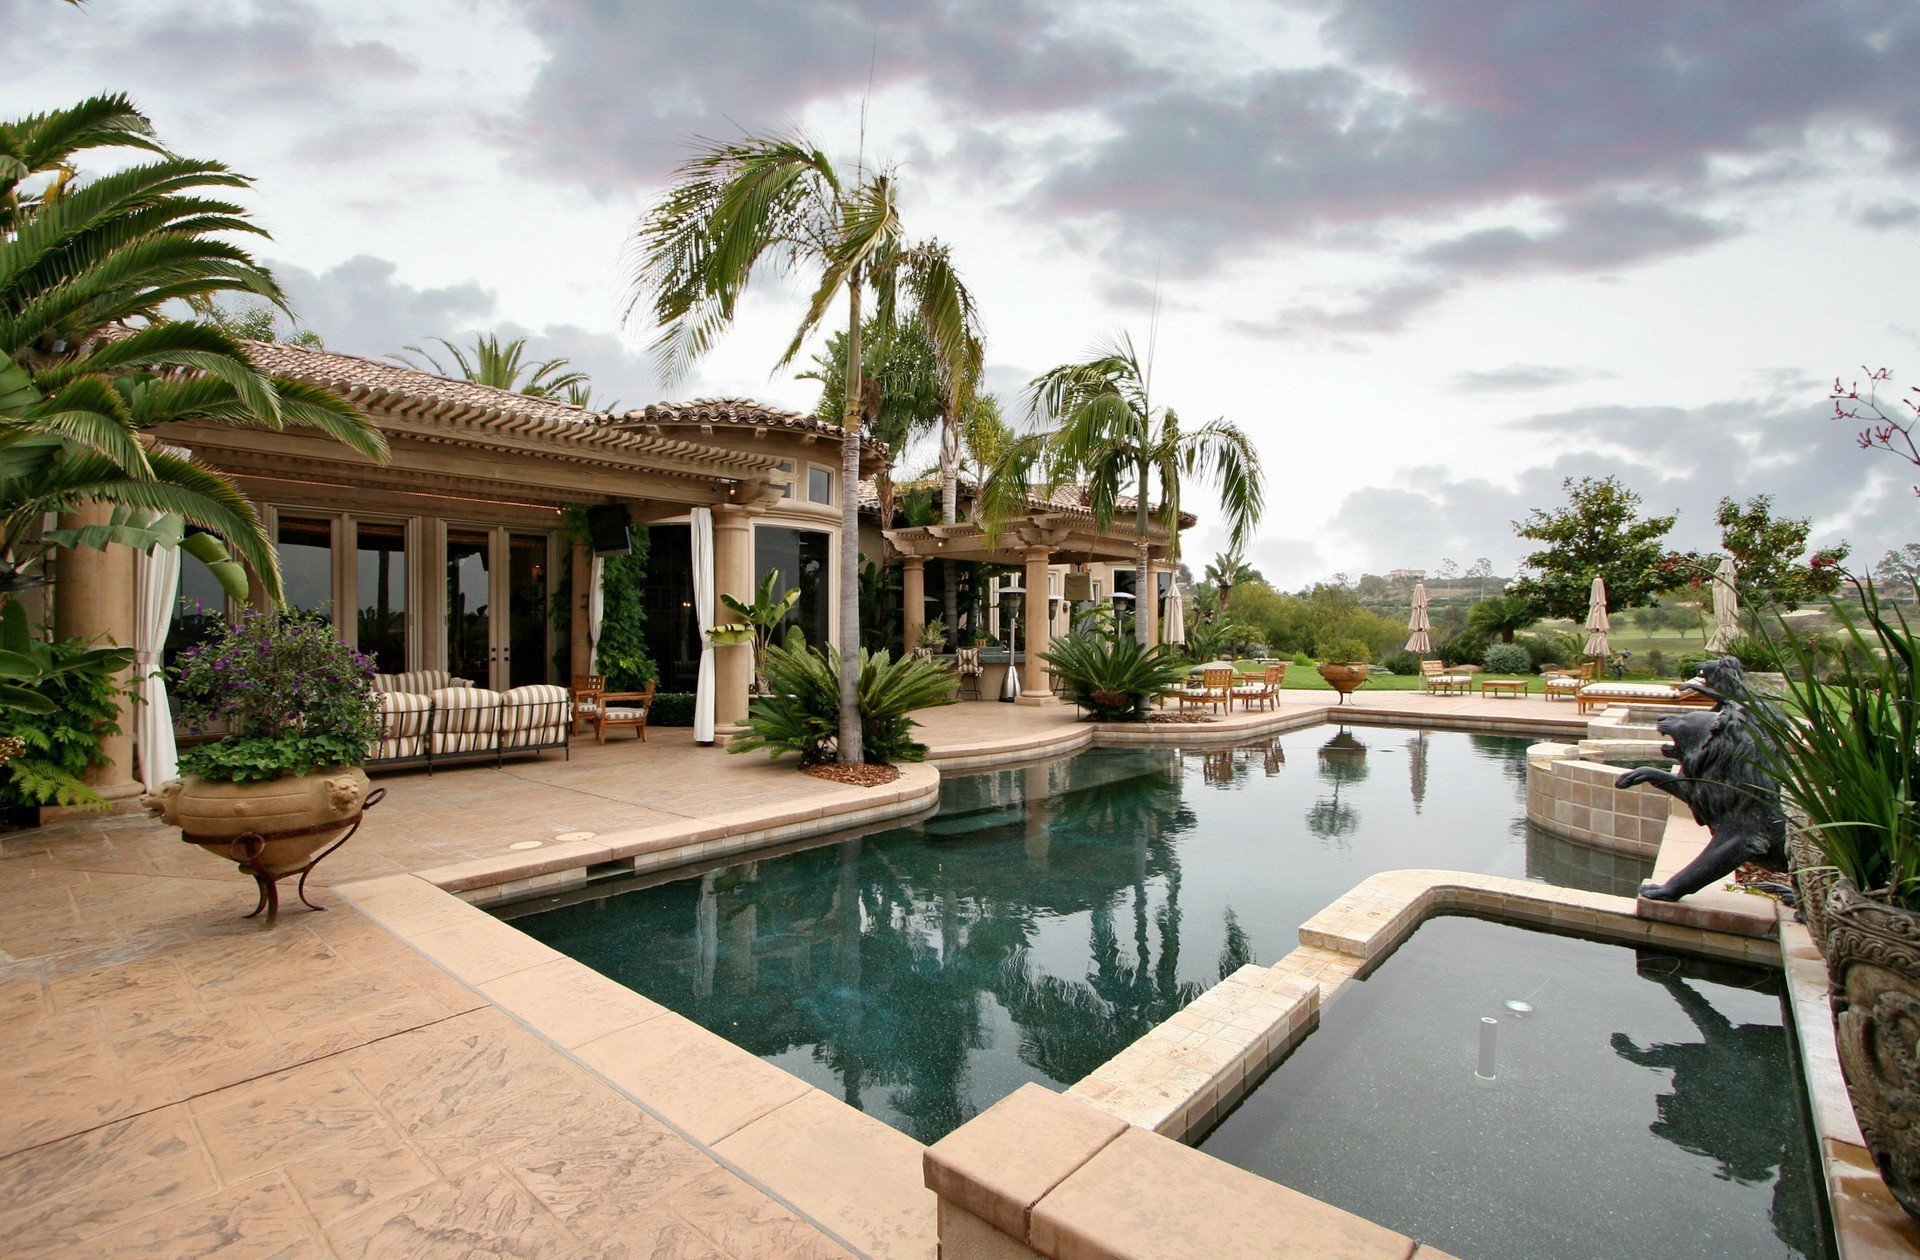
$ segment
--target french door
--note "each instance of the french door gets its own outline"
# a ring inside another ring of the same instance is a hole
[[[549,600],[552,568],[550,535],[499,528],[449,524],[446,531],[445,570],[446,656],[448,672],[482,687],[498,690],[550,681]]]

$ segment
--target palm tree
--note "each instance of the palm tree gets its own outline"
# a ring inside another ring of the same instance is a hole
[[[1514,596],[1495,596],[1475,603],[1469,612],[1468,627],[1471,631],[1486,638],[1497,636],[1502,643],[1512,644],[1515,634],[1536,624],[1540,620],[1527,600]]]
[[[1231,547],[1239,551],[1249,540],[1263,509],[1264,492],[1258,455],[1247,435],[1224,418],[1211,421],[1192,432],[1184,432],[1173,408],[1154,405],[1150,393],[1150,372],[1142,367],[1130,338],[1123,334],[1115,341],[1093,348],[1089,360],[1057,366],[1029,383],[1028,402],[1039,423],[1054,426],[1014,442],[990,474],[983,501],[989,525],[1025,510],[1033,471],[1042,471],[1049,492],[1072,479],[1085,481],[1090,507],[1100,528],[1110,528],[1124,491],[1131,485],[1138,547],[1135,568],[1137,597],[1148,599],[1148,530],[1155,517],[1172,533],[1177,558],[1180,495],[1188,478],[1213,486],[1226,516]],[[1135,617],[1134,633],[1141,644],[1148,641],[1147,617]],[[1157,512],[1151,504],[1157,481],[1161,502]]]
[[[861,414],[863,301],[871,288],[882,324],[894,321],[897,289],[904,283],[941,364],[963,363],[975,320],[972,300],[943,251],[911,245],[904,234],[898,211],[898,184],[891,171],[857,165],[850,178],[804,136],[752,136],[699,153],[679,168],[667,193],[641,220],[629,245],[632,291],[628,319],[644,304],[661,330],[652,345],[663,376],[677,379],[732,325],[740,299],[761,262],[816,276],[808,307],[774,370],[790,365],[842,296],[847,305],[845,416]],[[856,686],[860,644],[858,518],[861,436],[858,423],[842,425],[841,527],[836,582],[839,600],[840,709],[837,757],[844,764],[863,759]]]
[[[1225,613],[1233,586],[1254,580],[1257,575],[1251,566],[1245,562],[1242,552],[1237,548],[1231,548],[1225,552],[1217,554],[1214,560],[1207,565],[1205,571],[1205,580],[1215,587],[1219,613]]]
[[[470,350],[443,338],[433,338],[452,359],[452,371],[420,346],[411,345],[390,358],[407,366],[535,398],[566,401],[590,396],[587,374],[569,368],[569,360],[559,357],[531,362],[526,361],[527,338],[516,338],[502,343],[497,334],[476,334]]]
[[[265,236],[238,205],[209,194],[251,183],[222,164],[174,157],[155,138],[149,121],[122,95],[94,97],[72,107],[0,123],[0,587],[30,585],[48,544],[163,546],[182,535],[165,519],[173,516],[218,534],[253,568],[270,598],[280,597],[279,572],[273,548],[249,502],[223,476],[148,441],[149,429],[190,419],[276,429],[290,425],[316,428],[377,459],[386,457],[385,439],[351,405],[325,390],[268,375],[254,366],[242,342],[211,321],[167,318],[170,301],[202,308],[222,294],[244,295],[287,309],[278,284],[231,235]],[[113,504],[117,511],[106,525],[29,539],[42,516],[91,502]],[[82,154],[128,148],[149,156],[110,173],[84,178],[78,164]]]

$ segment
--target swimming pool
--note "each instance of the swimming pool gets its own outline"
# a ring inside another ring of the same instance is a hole
[[[1318,727],[1226,751],[1092,750],[1051,763],[944,780],[938,813],[920,822],[616,892],[616,884],[504,909],[517,928],[919,1139],[931,1143],[1025,1082],[1070,1086],[1241,964],[1274,961],[1296,947],[1298,925],[1367,876],[1389,868],[1434,867],[1525,877],[1627,895],[1648,872],[1647,863],[1559,839],[1525,823],[1526,739],[1435,731]]]
[[[1319,1026],[1198,1145],[1206,1152],[1452,1253],[1486,1258],[1665,1256],[1824,1256],[1830,1254],[1813,1137],[1778,972],[1459,917],[1422,924],[1370,977],[1347,985],[1322,1009]]]

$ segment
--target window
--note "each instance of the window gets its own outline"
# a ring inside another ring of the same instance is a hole
[[[756,582],[777,569],[776,593],[797,588],[801,595],[786,623],[799,626],[812,644],[823,646],[829,641],[830,589],[830,535],[825,532],[761,526],[755,530],[755,560]]]
[[[179,590],[163,651],[163,664],[172,668],[183,649],[206,641],[227,611],[227,595],[206,563],[180,549]],[[189,533],[204,532],[190,527]]]
[[[406,528],[403,522],[358,521],[355,526],[356,572],[356,635],[359,650],[374,659],[377,672],[398,673],[407,671],[407,581]]]
[[[276,541],[285,600],[289,609],[317,614],[329,622],[333,621],[333,528],[331,519],[281,514],[278,519]]]
[[[491,686],[491,536],[485,529],[454,528],[447,531],[445,570],[446,591],[447,667],[450,673],[484,687]]]
[[[782,498],[792,498],[794,491],[794,486],[792,478],[795,471],[795,463],[791,460],[782,460],[776,466],[776,480],[780,487]]]
[[[832,504],[833,475],[830,470],[816,466],[809,468],[808,495],[809,501],[816,504]]]

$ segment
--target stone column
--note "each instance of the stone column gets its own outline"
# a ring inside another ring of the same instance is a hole
[[[1040,655],[1051,648],[1051,625],[1047,615],[1047,589],[1050,549],[1043,546],[1027,548],[1025,570],[1026,603],[1024,611],[1026,660],[1022,680],[1024,690],[1018,702],[1025,704],[1042,704],[1051,702],[1046,664]]]
[[[586,542],[574,542],[571,546],[571,578],[570,595],[572,612],[570,639],[570,666],[573,675],[593,673],[589,602],[591,587],[593,555]]]
[[[753,554],[750,513],[742,506],[722,505],[713,507],[716,625],[730,619],[718,597],[725,594],[750,603],[754,597]],[[716,732],[720,737],[738,730],[746,718],[752,674],[752,645],[715,646]]]
[[[920,646],[919,637],[925,623],[925,589],[924,558],[907,554],[902,560],[903,632],[905,649],[909,651]],[[949,633],[953,633],[954,627],[949,627]]]
[[[88,548],[62,548],[57,554],[57,579],[54,592],[55,633],[62,638],[78,638],[98,647],[133,647],[135,642],[134,615],[135,554],[127,547],[113,544],[102,551]],[[131,808],[131,800],[143,790],[135,778],[131,699],[122,697],[118,722],[122,733],[101,740],[107,762],[86,775],[89,785],[108,801]],[[107,505],[94,503],[61,515],[60,526],[68,529],[107,523],[113,510]]]

